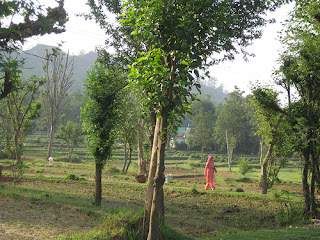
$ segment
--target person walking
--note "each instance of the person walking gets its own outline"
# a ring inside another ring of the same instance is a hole
[[[210,186],[210,188],[214,191],[215,190],[214,183],[215,177],[215,173],[217,173],[217,172],[216,168],[214,164],[213,157],[210,155],[208,158],[204,172],[204,174],[206,178],[206,183],[205,190],[208,190]]]

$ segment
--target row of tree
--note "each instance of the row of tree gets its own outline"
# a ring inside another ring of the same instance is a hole
[[[142,161],[144,126],[149,130],[151,153],[146,196],[144,226],[147,239],[161,239],[160,222],[164,220],[164,196],[163,192],[165,160],[165,151],[169,137],[176,129],[182,118],[193,109],[192,121],[198,123],[192,140],[204,148],[208,144],[204,136],[215,135],[216,145],[224,146],[227,134],[231,156],[235,148],[251,151],[254,141],[254,132],[258,133],[261,149],[262,183],[265,192],[271,180],[285,163],[285,158],[294,151],[304,159],[304,178],[305,210],[313,215],[315,211],[315,202],[314,198],[315,184],[319,183],[318,102],[318,63],[319,3],[315,1],[296,1],[296,8],[289,25],[288,36],[284,38],[289,50],[281,58],[283,65],[279,71],[279,83],[287,89],[289,98],[288,108],[279,107],[276,93],[269,89],[258,87],[254,89],[252,99],[244,98],[238,89],[231,94],[225,105],[216,107],[205,107],[205,100],[197,107],[190,108],[191,103],[196,97],[192,91],[193,87],[200,88],[199,81],[201,71],[205,71],[207,67],[222,60],[231,59],[241,50],[246,55],[245,48],[252,40],[261,37],[261,28],[268,22],[263,16],[267,10],[274,10],[286,1],[207,1],[196,0],[192,1],[143,1],[131,0],[125,1],[91,0],[87,2],[91,9],[90,18],[94,18],[110,37],[106,48],[99,51],[99,57],[85,81],[84,105],[81,109],[82,124],[87,136],[87,145],[95,160],[96,168],[96,205],[101,205],[101,175],[103,167],[112,154],[113,147],[120,131],[129,161],[124,163],[124,171],[128,168],[137,130],[138,128],[139,164],[142,173],[146,164]],[[47,74],[45,81],[39,79],[22,84],[19,74],[19,62],[1,56],[1,72],[3,76],[1,98],[7,101],[8,116],[15,136],[22,124],[16,120],[15,116],[20,116],[26,126],[31,126],[30,121],[38,117],[40,104],[35,100],[35,92],[42,84],[46,84],[42,94],[47,118],[49,135],[52,140],[58,122],[68,102],[66,98],[68,88],[71,84],[68,71],[55,71],[54,67],[49,70],[55,74]],[[25,17],[25,23],[9,24],[0,35],[1,51],[9,53],[16,49],[15,42],[23,42],[25,38],[39,34],[64,31],[63,26],[66,15],[61,1],[56,9],[48,9],[47,16],[35,9],[33,1],[0,2],[2,10],[1,17],[7,18],[12,15],[17,14]],[[54,66],[64,66],[64,70],[68,69],[69,61],[59,60],[60,52],[54,52],[46,56],[47,61],[58,63]],[[21,161],[17,156],[21,153],[23,141],[15,142],[11,152],[19,165]],[[116,22],[109,22],[107,17],[110,12],[116,15]],[[295,88],[298,98],[291,101],[291,88]],[[18,113],[13,111],[12,106],[28,111]],[[58,84],[64,88],[56,87],[55,77],[59,77]],[[106,52],[112,46],[113,54]],[[20,107],[19,102],[30,103]],[[29,97],[21,92],[25,88]],[[311,172],[311,185],[307,180]],[[48,157],[51,155],[49,140]],[[9,102],[11,98],[16,98],[15,102]],[[262,151],[266,146],[267,151]],[[63,134],[57,134],[62,138]]]

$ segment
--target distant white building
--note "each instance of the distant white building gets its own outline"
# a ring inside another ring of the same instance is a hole
[[[187,139],[191,134],[194,128],[195,127],[190,127],[189,125],[186,127],[179,127],[177,132],[175,136],[171,138],[169,144],[171,148],[175,148],[176,146],[176,144],[180,144],[183,143],[187,144]]]

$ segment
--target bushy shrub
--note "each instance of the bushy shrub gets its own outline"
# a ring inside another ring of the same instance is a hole
[[[237,192],[243,192],[245,191],[241,188],[237,188],[236,191]]]
[[[78,180],[76,181],[80,180],[79,177],[78,177],[74,174],[69,173],[68,175],[67,173],[66,179],[71,180]]]
[[[239,166],[239,170],[242,175],[245,176],[245,174],[251,170],[252,169],[252,165],[251,167],[246,159],[242,159],[240,162]]]

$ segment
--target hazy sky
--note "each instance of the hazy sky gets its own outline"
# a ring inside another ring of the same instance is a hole
[[[270,24],[264,28],[264,32],[262,38],[254,41],[253,45],[247,49],[256,55],[256,57],[250,57],[248,62],[245,62],[239,54],[234,61],[222,63],[216,66],[212,66],[210,69],[211,76],[217,78],[218,85],[222,84],[225,90],[229,92],[233,90],[235,85],[248,94],[250,91],[250,83],[258,80],[265,83],[272,83],[272,73],[276,65],[276,61],[279,55],[279,51],[281,47],[278,40],[279,32],[282,28],[282,23],[287,17],[288,12],[291,11],[293,4],[284,6],[268,16],[276,18],[276,24]],[[88,8],[85,4],[87,0],[65,0],[65,8],[69,15],[69,20],[66,25],[66,32],[61,34],[52,34],[39,37],[35,37],[26,44],[26,48],[30,48],[38,44],[45,44],[55,46],[63,41],[63,50],[64,50],[76,55],[83,51],[85,52],[94,51],[97,45],[103,46],[105,38],[104,33],[94,21],[86,21],[81,17],[75,16],[78,13],[88,12]],[[44,1],[52,7],[58,5],[52,0]]]

